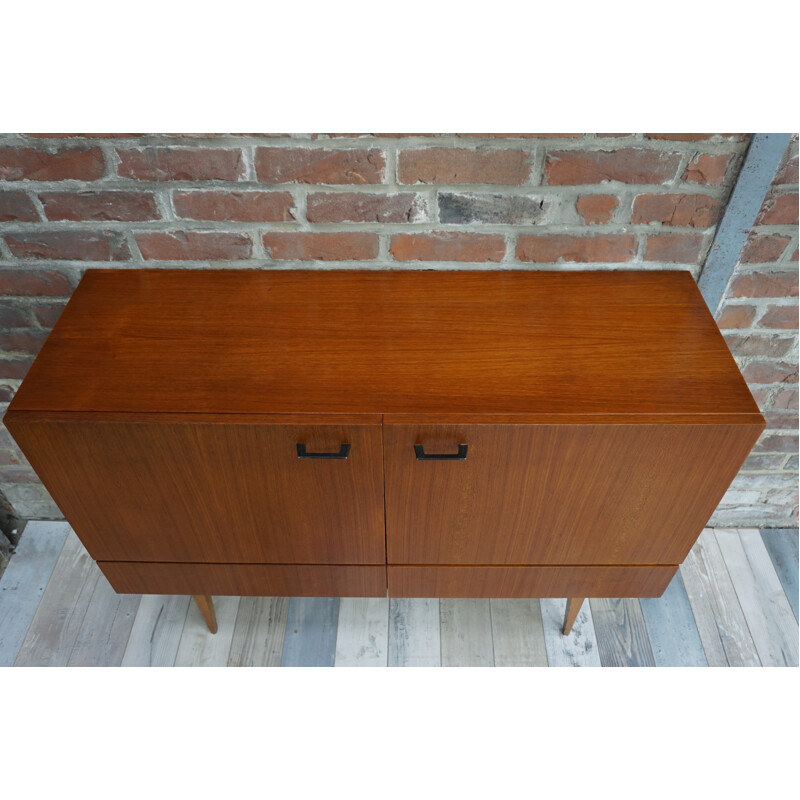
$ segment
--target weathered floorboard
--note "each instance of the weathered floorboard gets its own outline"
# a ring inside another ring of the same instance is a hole
[[[762,529],[760,533],[788,599],[796,620],[798,619],[798,529]]]
[[[485,667],[494,665],[490,607],[488,599],[465,599],[441,598],[440,603],[440,627],[442,667]]]
[[[119,666],[122,661],[141,597],[140,595],[117,594],[104,576],[100,574],[80,628],[67,666],[100,667]]]
[[[738,530],[716,530],[716,537],[728,568],[750,631],[763,666],[798,666],[798,627],[787,598],[759,532],[755,529]]]
[[[340,604],[334,665],[338,667],[375,667],[388,666],[388,598],[341,598]]]
[[[15,661],[15,666],[67,666],[89,603],[101,573],[73,531],[67,537],[64,546]]]
[[[426,667],[441,667],[440,613],[439,598],[391,598],[389,605],[388,666]]]
[[[211,633],[196,603],[190,603],[175,660],[175,667],[223,667],[227,665],[240,597],[220,596],[213,599],[218,625],[218,633]]]
[[[643,598],[640,602],[656,665],[660,667],[665,666],[708,666],[707,661],[698,630],[685,589],[680,571],[678,570],[661,598]]]
[[[709,666],[760,666],[760,660],[728,571],[713,531],[706,529],[702,533],[680,568],[686,591],[694,616]]]
[[[227,666],[246,667],[267,667],[280,666],[285,636],[289,605],[289,597],[241,597]]]
[[[170,667],[174,665],[189,606],[190,597],[181,595],[143,595],[135,618],[122,661],[123,667]]]
[[[566,599],[547,598],[540,601],[548,665],[552,667],[572,667],[601,666],[590,604],[584,601],[570,633],[565,636],[562,632],[567,603]]]
[[[70,529],[66,522],[52,522],[32,521],[27,523],[16,550],[0,580],[0,666],[10,666],[14,663],[49,579],[54,569]]]
[[[334,666],[339,606],[339,598],[294,597],[290,600],[281,666],[290,667]]]
[[[611,666],[618,667],[622,666],[639,667],[656,665],[639,599],[633,598],[599,598],[590,600],[593,621],[601,664],[605,667]]]
[[[538,599],[492,599],[490,603],[492,632],[494,652],[494,666],[499,667],[547,667],[547,658],[541,608]]]

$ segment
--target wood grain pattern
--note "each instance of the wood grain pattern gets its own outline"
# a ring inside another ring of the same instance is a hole
[[[490,603],[494,661],[495,667],[547,667],[547,659],[540,602],[535,599],[491,599]]]
[[[334,667],[373,667],[388,666],[388,617],[389,611],[387,598],[341,598],[339,610]]]
[[[633,667],[656,666],[639,600],[634,598],[591,598],[590,604],[601,664],[605,667]]]
[[[66,522],[28,521],[15,552],[0,580],[0,667],[13,665],[38,606],[43,593],[61,552],[70,529]]]
[[[533,567],[511,566],[507,567],[429,566],[388,566],[389,597],[423,597],[528,598],[578,596],[659,596],[669,583],[677,568],[673,566],[623,567],[559,566]]]
[[[571,631],[568,635],[563,635],[562,630],[566,607],[566,600],[558,599],[541,599],[540,603],[548,662],[549,667],[600,667],[601,664],[590,604],[583,603]]]
[[[680,570],[709,666],[760,667],[760,660],[719,546],[712,530],[704,530],[682,565]]]
[[[479,599],[440,599],[441,660],[443,667],[494,667],[494,660],[490,605],[489,600]]]
[[[216,635],[210,632],[200,610],[195,603],[190,603],[175,660],[175,667],[226,667],[231,645],[240,597],[217,597],[213,598],[219,629]]]
[[[798,618],[798,529],[761,529],[761,535],[779,578],[796,619]]]
[[[237,667],[280,667],[288,615],[289,597],[241,597],[227,665]]]
[[[718,529],[715,534],[727,566],[751,634],[763,666],[798,666],[798,627],[790,606],[758,530],[727,531]]]
[[[126,647],[121,666],[126,667],[172,667],[174,663],[188,611],[190,600],[189,596],[153,595],[145,595],[141,599]]]
[[[471,271],[213,270],[198,272],[159,270],[88,270],[10,406],[12,410],[292,413],[302,412],[451,413],[549,413],[555,408],[569,413],[757,413],[756,406],[690,274],[685,271]]]
[[[566,606],[564,622],[562,628],[562,633],[567,636],[571,631],[580,609],[586,598],[584,597],[568,597]]]
[[[317,597],[313,598],[293,597],[290,602],[281,665],[285,667],[334,667],[339,608],[340,602],[338,597]]]
[[[707,666],[707,661],[680,573],[678,571],[661,598],[645,598],[640,601],[656,665],[661,667],[666,666]]]
[[[388,667],[441,667],[440,610],[439,600],[430,598],[391,598],[389,604]]]
[[[384,427],[387,551],[389,564],[678,564],[683,560],[748,454],[762,428],[761,424],[717,425],[462,425],[446,426],[394,425],[388,415]],[[455,453],[460,442],[468,444],[467,459],[462,461],[417,461],[412,445],[423,444],[426,452]],[[587,590],[576,594],[622,596],[613,592]]]
[[[13,432],[38,474],[95,560],[204,562],[379,564],[385,561],[381,432],[379,425],[273,425],[265,423],[200,423],[193,421],[126,422],[109,418],[91,420],[37,419],[24,415],[12,421]],[[306,442],[310,450],[338,450],[342,442],[352,444],[348,459],[299,459],[295,445]]]
[[[350,592],[350,596],[381,597],[386,596],[386,572],[384,566],[369,566],[234,564],[194,564],[143,562],[97,562],[116,591],[124,593],[188,594],[279,596],[342,596]]]
[[[209,630],[212,634],[217,632],[218,626],[212,597],[204,594],[199,595],[195,594],[193,599],[204,619]]]

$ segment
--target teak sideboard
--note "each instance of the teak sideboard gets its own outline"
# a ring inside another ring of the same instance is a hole
[[[762,417],[690,273],[681,271],[283,271],[91,270],[85,274],[6,413],[5,423],[84,545],[118,593],[194,594],[214,630],[212,595],[449,597],[568,597],[567,631],[585,596],[658,596],[665,590],[765,426]]]

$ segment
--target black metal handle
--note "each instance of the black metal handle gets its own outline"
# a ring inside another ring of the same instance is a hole
[[[315,459],[347,459],[351,448],[351,444],[341,444],[339,451],[329,453],[321,452],[313,453],[307,451],[305,443],[297,443],[297,452],[298,458]]]
[[[421,444],[415,444],[414,448],[417,460],[466,460],[468,445],[466,444],[458,444],[458,452],[455,454],[426,454],[424,451],[424,446]]]

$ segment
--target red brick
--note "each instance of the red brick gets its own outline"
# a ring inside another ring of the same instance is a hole
[[[398,155],[398,181],[403,184],[423,183],[428,184],[490,184],[519,185],[526,181],[530,174],[529,155],[528,151],[501,149],[481,150],[442,148],[431,148],[418,150],[403,150]]]
[[[764,272],[740,273],[734,277],[729,291],[731,297],[785,297],[798,296],[798,273],[786,272],[768,273]]]
[[[560,151],[547,153],[545,172],[546,182],[551,185],[576,185],[600,183],[606,181],[617,181],[633,184],[662,183],[673,178],[680,162],[680,154],[630,148],[611,151]]]
[[[797,430],[798,426],[798,415],[790,413],[778,413],[764,412],[766,424],[766,429],[780,429]]]
[[[64,274],[56,271],[20,269],[0,269],[0,295],[11,296],[59,296],[68,297],[72,292],[72,288]]]
[[[445,233],[401,234],[391,237],[390,252],[397,261],[439,261],[482,262],[500,262],[505,254],[505,241],[502,236],[485,234],[452,232]]]
[[[612,218],[613,214],[619,203],[619,198],[614,195],[600,194],[602,195],[584,195],[578,198],[575,208],[586,224],[600,224],[609,222]]]
[[[0,402],[5,403],[10,402],[13,397],[14,393],[12,387],[5,385],[0,385]],[[4,463],[8,463],[7,461]]]
[[[689,264],[698,262],[703,246],[704,238],[702,234],[669,233],[648,235],[644,257],[644,261],[656,261],[670,263],[684,263]]]
[[[772,455],[755,455],[748,457],[742,467],[742,471],[777,471],[781,470],[783,463],[787,457],[783,454],[776,454]]]
[[[251,191],[233,192],[211,191],[175,192],[173,200],[176,212],[179,217],[203,220],[224,221],[277,222],[294,220],[294,200],[289,192],[267,192]]]
[[[123,261],[129,259],[130,254],[122,233],[106,231],[82,231],[63,230],[32,233],[5,234],[5,239],[13,255],[20,258],[97,261]]]
[[[631,133],[595,133],[596,137],[603,138],[620,138],[634,135]]]
[[[52,328],[63,310],[66,304],[61,302],[52,302],[39,304],[33,307],[33,311],[37,320],[41,326],[48,329]]]
[[[798,329],[798,304],[791,305],[768,305],[765,314],[758,320],[758,325],[765,328],[780,329]]]
[[[378,254],[378,238],[376,234],[368,233],[285,233],[276,232],[263,235],[263,243],[270,256],[277,260],[318,260],[323,261],[366,260],[376,258]]]
[[[798,366],[784,362],[753,361],[747,364],[742,370],[742,374],[749,383],[761,384],[778,383],[798,383]]]
[[[24,378],[34,359],[32,356],[25,358],[0,359],[0,379],[20,379]]]
[[[221,232],[175,231],[171,232],[139,232],[135,234],[137,244],[145,260],[212,260],[238,260],[251,258],[252,250],[252,241],[246,234]]]
[[[0,180],[12,181],[21,180],[54,181],[71,179],[89,181],[101,178],[104,171],[104,160],[100,148],[75,148],[65,149],[52,153],[33,148],[0,148]]]
[[[748,134],[725,133],[721,134],[705,133],[646,133],[646,138],[650,139],[676,141],[701,141],[708,140],[716,136],[720,136],[731,139],[740,140],[745,138]]]
[[[750,387],[750,391],[753,398],[760,409],[765,408],[772,390],[768,387],[762,388]]]
[[[771,358],[776,358],[785,356],[794,349],[794,338],[761,334],[729,335],[724,337],[732,354],[737,357],[753,356]]]
[[[218,180],[235,181],[244,175],[244,166],[242,154],[239,150],[213,149],[185,149],[158,147],[152,147],[133,150],[117,150],[120,160],[118,174],[123,177],[152,181],[193,180]]]
[[[773,408],[787,410],[798,410],[798,390],[780,390],[776,395],[773,404]]]
[[[28,327],[32,326],[32,319],[27,309],[7,302],[0,302],[0,329]]]
[[[256,149],[255,164],[258,180],[268,184],[285,183],[305,183],[339,185],[362,184],[379,184],[384,180],[385,158],[383,151],[378,149],[363,149],[341,150],[267,147],[260,147]]]
[[[384,194],[348,193],[310,193],[307,198],[307,220],[313,223],[328,222],[332,223],[347,222],[370,222],[395,223],[414,222],[424,219],[424,207],[418,195],[411,193],[385,195]]]
[[[731,156],[727,155],[698,154],[691,159],[683,175],[683,180],[687,182],[710,185],[723,185],[725,176]]]
[[[629,234],[615,234],[592,236],[577,236],[562,234],[541,235],[522,235],[517,239],[516,256],[518,260],[539,263],[576,262],[582,263],[595,262],[617,263],[630,261],[635,254],[637,245],[636,236]]]
[[[747,328],[751,326],[755,317],[755,307],[750,305],[726,305],[723,308],[717,321],[717,325],[721,330]]]
[[[98,138],[102,139],[111,138],[132,138],[144,135],[143,133],[27,133],[24,135],[33,138]]]
[[[796,184],[800,182],[798,174],[799,172],[799,166],[798,155],[789,156],[788,150],[772,181],[772,185],[791,184]]]
[[[0,451],[0,464],[5,466],[22,464],[22,460],[18,453],[8,448],[2,448]],[[10,387],[2,386],[4,387],[0,387],[0,398],[5,397],[5,389],[10,395]],[[5,399],[3,402],[7,402]]]
[[[39,197],[44,207],[47,219],[53,221],[64,220],[87,221],[132,221],[155,220],[160,218],[154,195],[140,192],[103,191],[99,192],[51,192],[41,193]]]
[[[799,440],[798,436],[794,436],[777,434],[762,435],[762,437],[753,448],[753,452],[761,453],[766,452],[797,453]]]
[[[634,201],[632,222],[635,224],[656,222],[671,226],[688,226],[706,228],[716,224],[720,210],[719,200],[703,194],[644,194],[636,197]]]
[[[755,224],[774,225],[798,225],[798,193],[771,195],[766,199]]]
[[[29,483],[34,484],[39,483],[40,480],[35,472],[28,466],[23,468],[10,468],[0,469],[0,482],[6,483],[19,484]]]
[[[579,138],[584,134],[578,133],[460,133],[456,136],[463,137],[496,138],[522,138],[520,139],[541,138],[549,139],[556,138]]]
[[[41,348],[48,335],[47,331],[29,331],[5,331],[2,340],[2,347],[4,352],[17,354],[36,355]]]
[[[39,221],[39,216],[30,198],[24,192],[12,191],[7,192],[0,192],[0,222],[19,221]]]

